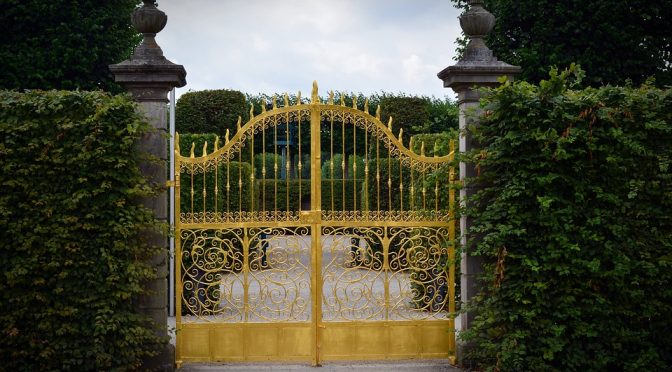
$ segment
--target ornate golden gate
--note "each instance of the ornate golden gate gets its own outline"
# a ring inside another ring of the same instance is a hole
[[[449,155],[426,157],[423,143],[420,156],[409,150],[391,132],[391,120],[387,127],[381,123],[379,108],[375,117],[355,106],[335,105],[331,94],[327,104],[319,101],[315,82],[310,103],[290,105],[286,94],[282,108],[273,99],[272,110],[253,117],[229,139],[228,133],[221,148],[217,138],[210,154],[206,142],[198,158],[192,143],[190,156],[182,157],[176,140],[176,212],[177,363],[196,361],[306,360],[318,365],[322,360],[371,359],[453,358],[454,352],[454,194],[453,143]]]

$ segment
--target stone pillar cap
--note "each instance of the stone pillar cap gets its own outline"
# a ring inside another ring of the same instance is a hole
[[[129,59],[117,64],[110,65],[109,68],[115,77],[115,81],[130,91],[138,101],[155,100],[166,100],[166,93],[174,87],[182,87],[186,85],[186,71],[182,65],[178,65],[166,59],[161,49],[156,42],[155,35],[165,27],[167,20],[166,14],[157,9],[152,0],[143,0],[144,5],[133,12],[131,19],[135,28],[144,35],[144,40],[134,51]]]

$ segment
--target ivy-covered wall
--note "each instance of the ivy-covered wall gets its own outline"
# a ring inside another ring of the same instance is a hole
[[[480,183],[486,187],[477,194],[474,210],[466,211],[474,216],[473,233],[482,238],[475,251],[488,261],[482,283],[482,294],[475,302],[476,321],[464,337],[475,342],[473,357],[487,370],[591,371],[634,370],[670,370],[672,363],[672,90],[659,90],[649,85],[573,90],[573,83],[581,78],[581,72],[573,68],[562,73],[552,71],[550,78],[537,86],[522,82],[507,84],[486,94],[484,102],[485,116],[475,133],[483,147],[472,159],[480,171]]]
[[[150,127],[140,119],[130,98],[125,96],[113,96],[100,92],[33,91],[25,93],[0,90],[0,265],[2,272],[0,283],[0,358],[3,370],[29,371],[46,370],[125,370],[137,368],[142,357],[151,352],[151,345],[167,341],[156,339],[147,321],[133,311],[133,300],[142,290],[143,281],[153,276],[152,269],[143,262],[157,251],[140,240],[139,232],[154,225],[154,219],[150,211],[138,205],[138,199],[153,193],[139,171],[139,155],[135,153],[134,144]]]

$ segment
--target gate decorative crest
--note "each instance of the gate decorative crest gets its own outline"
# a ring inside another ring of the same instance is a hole
[[[455,199],[454,144],[447,156],[425,156],[424,143],[419,156],[404,146],[401,132],[396,138],[391,131],[391,119],[387,126],[380,121],[380,107],[374,117],[368,113],[368,100],[363,110],[333,102],[333,93],[326,104],[319,99],[315,82],[310,103],[289,104],[287,94],[281,107],[273,97],[272,108],[255,117],[251,109],[249,121],[243,126],[239,118],[237,133],[230,139],[228,131],[221,147],[218,138],[210,151],[206,142],[198,158],[193,143],[189,156],[181,156],[178,138],[175,150],[176,225],[177,363],[196,361],[308,360],[317,365],[321,360],[358,359],[451,358],[454,354],[455,287],[454,282]]]

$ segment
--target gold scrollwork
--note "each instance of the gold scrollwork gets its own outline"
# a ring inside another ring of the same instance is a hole
[[[311,253],[310,228],[306,227],[297,228],[256,228],[250,229],[250,270],[248,278],[249,286],[249,311],[248,320],[258,322],[299,321],[310,321],[311,300],[310,271]]]
[[[231,322],[239,322],[243,320],[243,254],[242,239],[243,229],[230,229],[212,230],[200,229],[190,230],[184,229],[179,232],[182,244],[181,261],[182,270],[181,277],[182,286],[181,290],[183,319],[194,318],[201,320],[211,321],[215,319]]]

